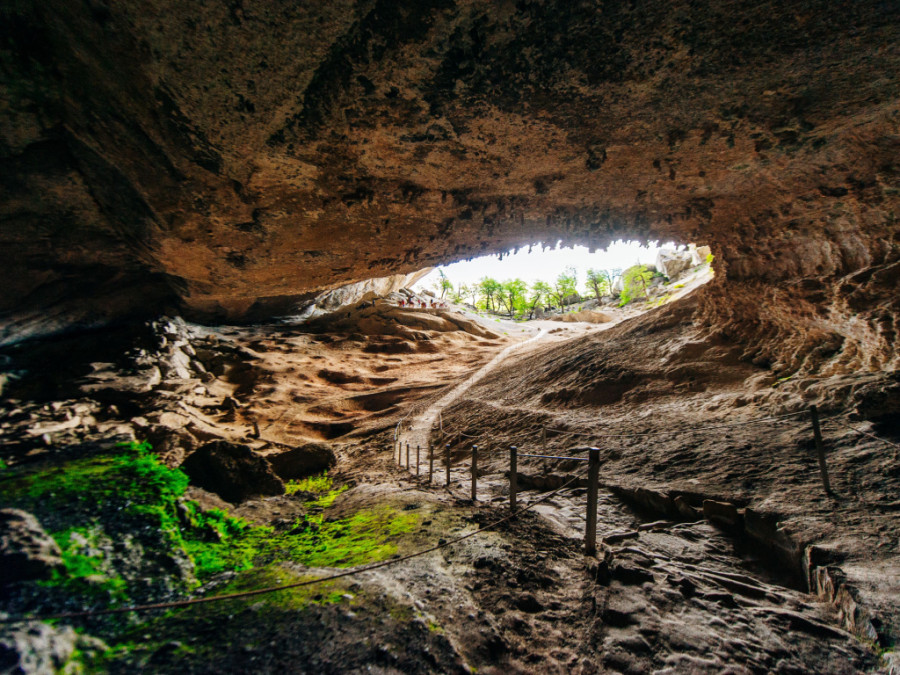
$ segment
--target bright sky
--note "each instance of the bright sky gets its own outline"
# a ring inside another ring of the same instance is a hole
[[[675,244],[652,242],[646,247],[637,242],[617,241],[607,249],[590,253],[587,247],[581,246],[566,248],[549,248],[543,251],[540,244],[533,245],[530,255],[526,246],[515,253],[504,254],[502,261],[495,255],[455,263],[440,267],[455,286],[461,283],[470,284],[486,276],[502,281],[518,277],[530,284],[537,280],[551,282],[569,266],[576,267],[579,288],[584,285],[587,268],[601,269],[626,268],[638,263],[654,264],[659,248],[675,248]],[[439,276],[437,268],[413,286],[417,289],[429,289]]]

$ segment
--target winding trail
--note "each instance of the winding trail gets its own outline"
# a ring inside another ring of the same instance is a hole
[[[515,343],[506,347],[495,355],[491,360],[466,379],[420,413],[400,424],[400,434],[398,438],[402,447],[407,442],[412,449],[419,445],[423,449],[428,447],[431,430],[441,411],[455,401],[514,352],[545,337],[548,332],[542,327],[537,334],[521,342]]]

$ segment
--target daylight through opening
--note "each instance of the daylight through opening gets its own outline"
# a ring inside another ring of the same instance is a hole
[[[417,280],[410,290],[415,294],[401,304],[414,306],[455,305],[486,315],[521,321],[550,318],[601,323],[612,319],[611,313],[631,314],[660,306],[684,296],[711,279],[713,256],[708,246],[655,241],[647,243],[619,240],[603,250],[591,250],[585,246],[563,247],[560,241],[550,245],[541,243],[510,252],[480,257],[435,268]]]

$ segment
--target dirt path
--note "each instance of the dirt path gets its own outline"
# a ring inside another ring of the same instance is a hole
[[[537,334],[523,341],[508,346],[499,352],[487,363],[476,371],[468,378],[459,384],[442,397],[421,412],[400,423],[400,433],[399,438],[402,447],[407,443],[412,447],[427,448],[431,431],[441,411],[455,401],[486,375],[494,369],[512,353],[546,337],[547,331],[542,327]]]

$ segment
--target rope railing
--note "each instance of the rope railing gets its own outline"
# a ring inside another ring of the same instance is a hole
[[[509,492],[510,514],[486,526],[436,545],[399,557],[325,576],[292,583],[215,596],[113,608],[51,614],[39,614],[15,617],[0,617],[0,624],[25,623],[35,621],[60,620],[179,608],[271,593],[323,583],[395,565],[453,545],[507,522],[551,498],[582,478],[574,476],[554,490],[518,509],[518,457],[525,457],[588,462],[588,486],[585,537],[585,555],[596,554],[596,539],[600,452],[598,448],[588,448],[589,458],[531,453],[518,453],[517,446],[510,446],[509,473],[510,488]],[[760,422],[776,421],[796,416],[802,412],[808,412],[811,416],[823,480],[827,494],[831,494],[826,471],[817,407],[813,404],[808,411],[801,411],[780,416],[753,420],[727,426],[740,426]],[[899,445],[841,421],[837,413],[822,421],[834,422],[854,432],[899,449]],[[472,502],[477,500],[477,445],[473,445],[471,470],[472,484]],[[447,446],[447,487],[450,483],[449,442]],[[433,445],[429,444],[430,448],[433,468]],[[410,417],[411,409],[403,419]]]
[[[427,548],[403,556],[314,579],[239,592],[200,598],[191,598],[182,600],[85,611],[10,617],[0,617],[0,624],[28,623],[28,622],[72,619],[178,608],[261,595],[323,583],[388,567],[443,549],[475,536],[514,519],[523,513],[548,500],[576,481],[578,477],[573,477],[568,482],[543,496],[530,502],[520,510],[513,509],[509,515],[476,530]]]
[[[846,428],[856,433],[870,438],[900,450],[900,444],[895,443],[866,431],[861,430],[842,421],[835,416],[832,416],[823,421],[838,423],[837,424]]]
[[[740,422],[706,425],[699,429],[695,428],[687,429],[668,429],[664,431],[657,431],[621,434],[616,433],[578,432],[549,427],[545,427],[546,431],[564,435],[579,436],[593,438],[622,438],[656,436],[669,436],[676,433],[696,433],[711,430],[726,428],[731,428],[778,421],[809,413],[807,409],[781,415],[755,419]]]
[[[546,459],[567,460],[584,461],[588,461],[588,458],[578,457],[564,456],[560,456],[537,454],[519,453],[519,457],[543,458]]]
[[[836,423],[854,432],[898,449],[900,445],[850,425],[839,418],[849,410],[841,410],[820,418],[817,407],[812,404],[809,408],[781,414],[734,422],[729,422],[707,425],[700,429],[668,429],[664,431],[650,431],[641,433],[623,434],[596,432],[581,432],[542,426],[541,431],[540,446],[542,453],[522,453],[522,457],[557,461],[568,460],[586,461],[584,457],[576,457],[556,455],[548,452],[547,432],[563,435],[583,437],[598,440],[609,438],[627,438],[661,436],[668,436],[681,433],[696,433],[708,430],[743,427],[760,424],[775,423],[809,414],[821,480],[827,495],[833,497],[828,472],[825,449],[821,431],[820,423]],[[458,439],[483,439],[489,432],[474,434],[453,430],[444,424],[443,415],[439,413],[437,423],[442,441],[452,438]],[[445,443],[446,486],[450,486],[451,454],[451,442]],[[472,499],[475,499],[477,447],[473,445],[471,450],[472,454]],[[429,440],[427,449],[429,454],[429,471],[428,484],[432,482],[434,467],[434,442]],[[590,451],[589,447],[569,450],[570,454]],[[417,446],[416,473],[419,476],[419,458]],[[409,448],[407,444],[407,469],[410,468]]]

